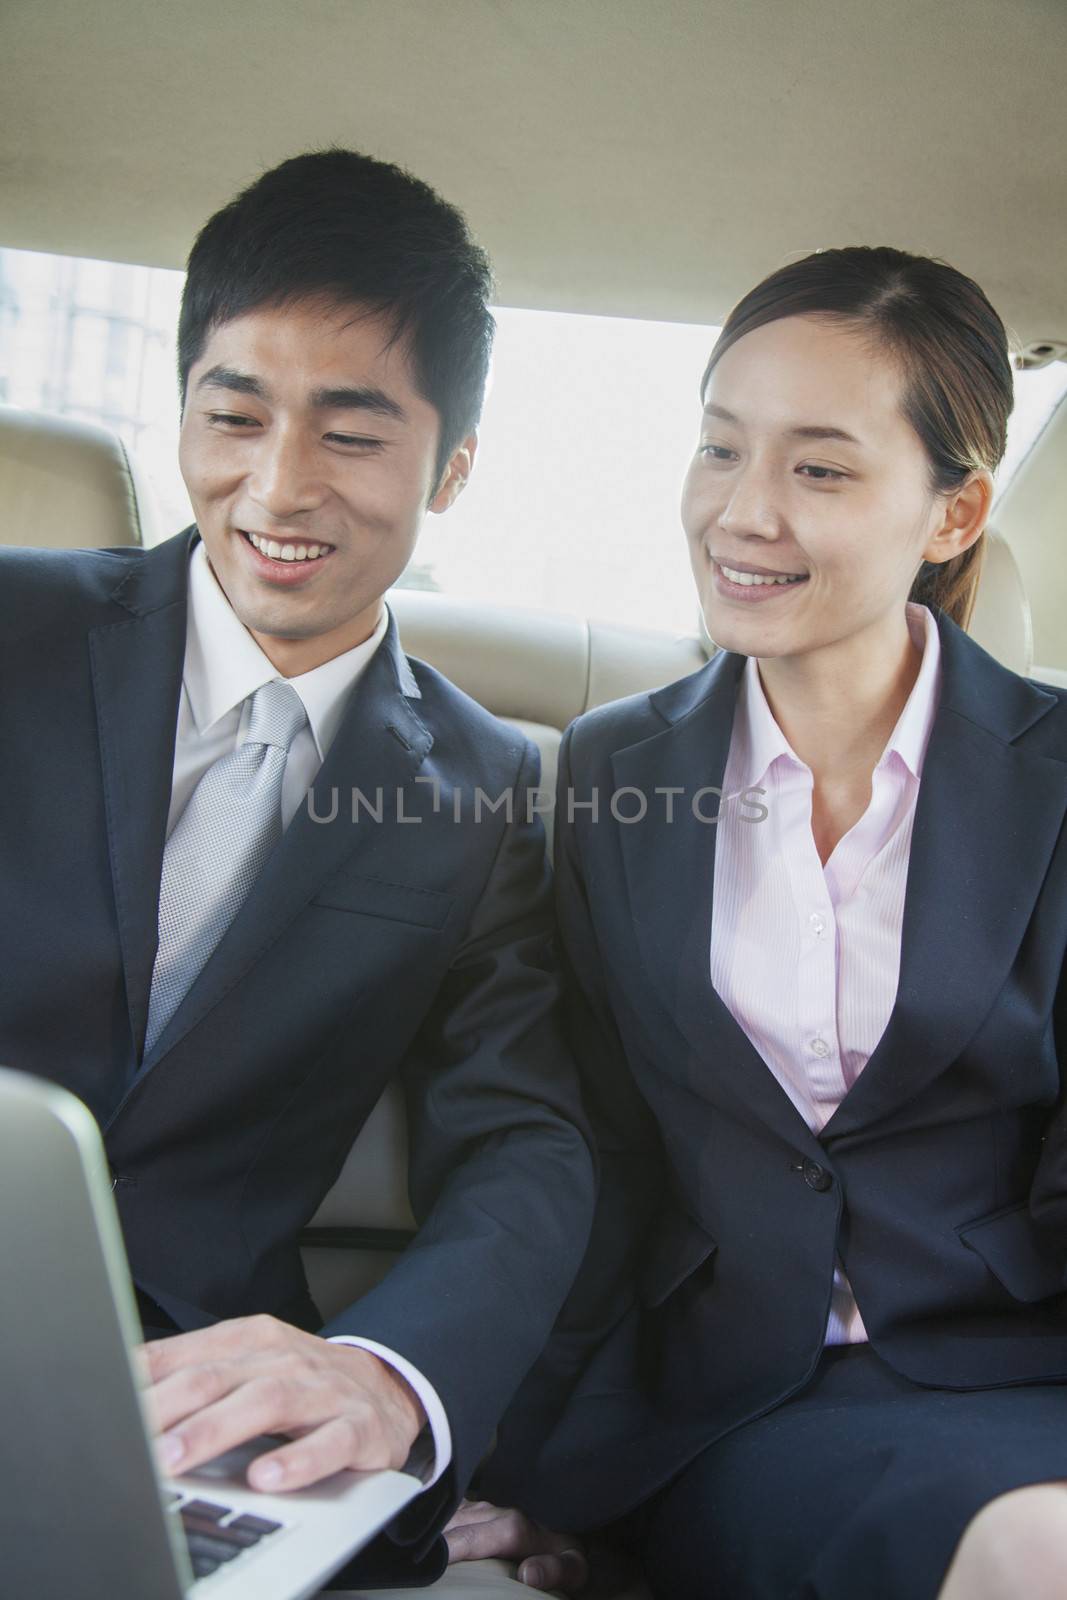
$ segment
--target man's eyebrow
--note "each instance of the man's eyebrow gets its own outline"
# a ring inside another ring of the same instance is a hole
[[[407,414],[399,402],[382,390],[373,386],[322,387],[311,392],[310,403],[315,410],[360,410],[403,422],[407,420]],[[197,388],[211,387],[218,388],[268,401],[272,398],[269,388],[256,376],[225,365],[216,365],[207,371],[197,382]]]
[[[849,443],[862,447],[862,441],[852,434],[841,428],[830,425],[811,424],[797,426],[787,430],[788,436],[796,439],[829,440]],[[741,426],[739,419],[727,409],[713,402],[708,402],[704,408],[705,415],[713,417],[731,424]]]
[[[310,399],[313,407],[319,409],[346,409],[366,411],[402,422],[407,421],[407,415],[402,406],[384,391],[373,386],[335,387],[314,390]]]
[[[196,384],[197,389],[208,387],[216,387],[266,400],[269,396],[269,392],[265,385],[256,377],[224,365],[216,365],[203,374]]]

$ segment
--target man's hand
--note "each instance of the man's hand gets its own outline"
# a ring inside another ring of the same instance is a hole
[[[341,1469],[402,1468],[426,1419],[420,1402],[403,1378],[374,1355],[359,1348],[331,1343],[266,1315],[226,1321],[202,1330],[147,1344],[142,1351],[152,1386],[148,1399],[160,1438],[160,1455],[165,1472],[182,1473],[261,1434],[282,1433],[297,1441],[258,1456],[248,1470],[251,1487],[273,1493],[305,1487]]]
[[[518,1580],[538,1589],[555,1589],[570,1594],[579,1592],[588,1581],[589,1569],[584,1550],[576,1537],[555,1533],[530,1520],[519,1511],[500,1509],[490,1503],[463,1501],[445,1531],[450,1563],[494,1557],[518,1561]]]

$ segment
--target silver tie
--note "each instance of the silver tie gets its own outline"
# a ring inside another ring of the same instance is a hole
[[[271,680],[254,693],[243,744],[211,765],[199,780],[166,845],[162,866],[159,906],[159,940],[152,981],[145,1048],[146,1056],[239,910],[280,836],[282,782],[291,741],[308,720],[297,691],[282,680]]]

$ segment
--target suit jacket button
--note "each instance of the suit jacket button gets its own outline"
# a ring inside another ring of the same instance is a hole
[[[825,1168],[808,1158],[804,1161],[802,1169],[805,1182],[814,1190],[821,1192],[828,1190],[831,1186],[833,1181],[832,1176]]]

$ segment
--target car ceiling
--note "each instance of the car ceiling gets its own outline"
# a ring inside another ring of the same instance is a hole
[[[1067,337],[1067,93],[1067,5],[1060,0],[747,0],[300,0],[154,4],[141,0],[6,0],[0,86],[0,244],[180,267],[198,223],[262,169],[299,150],[346,143],[409,166],[462,206],[495,261],[501,304],[712,323],[765,272],[812,249],[845,243],[885,243],[942,256],[979,279],[1020,342]]]

